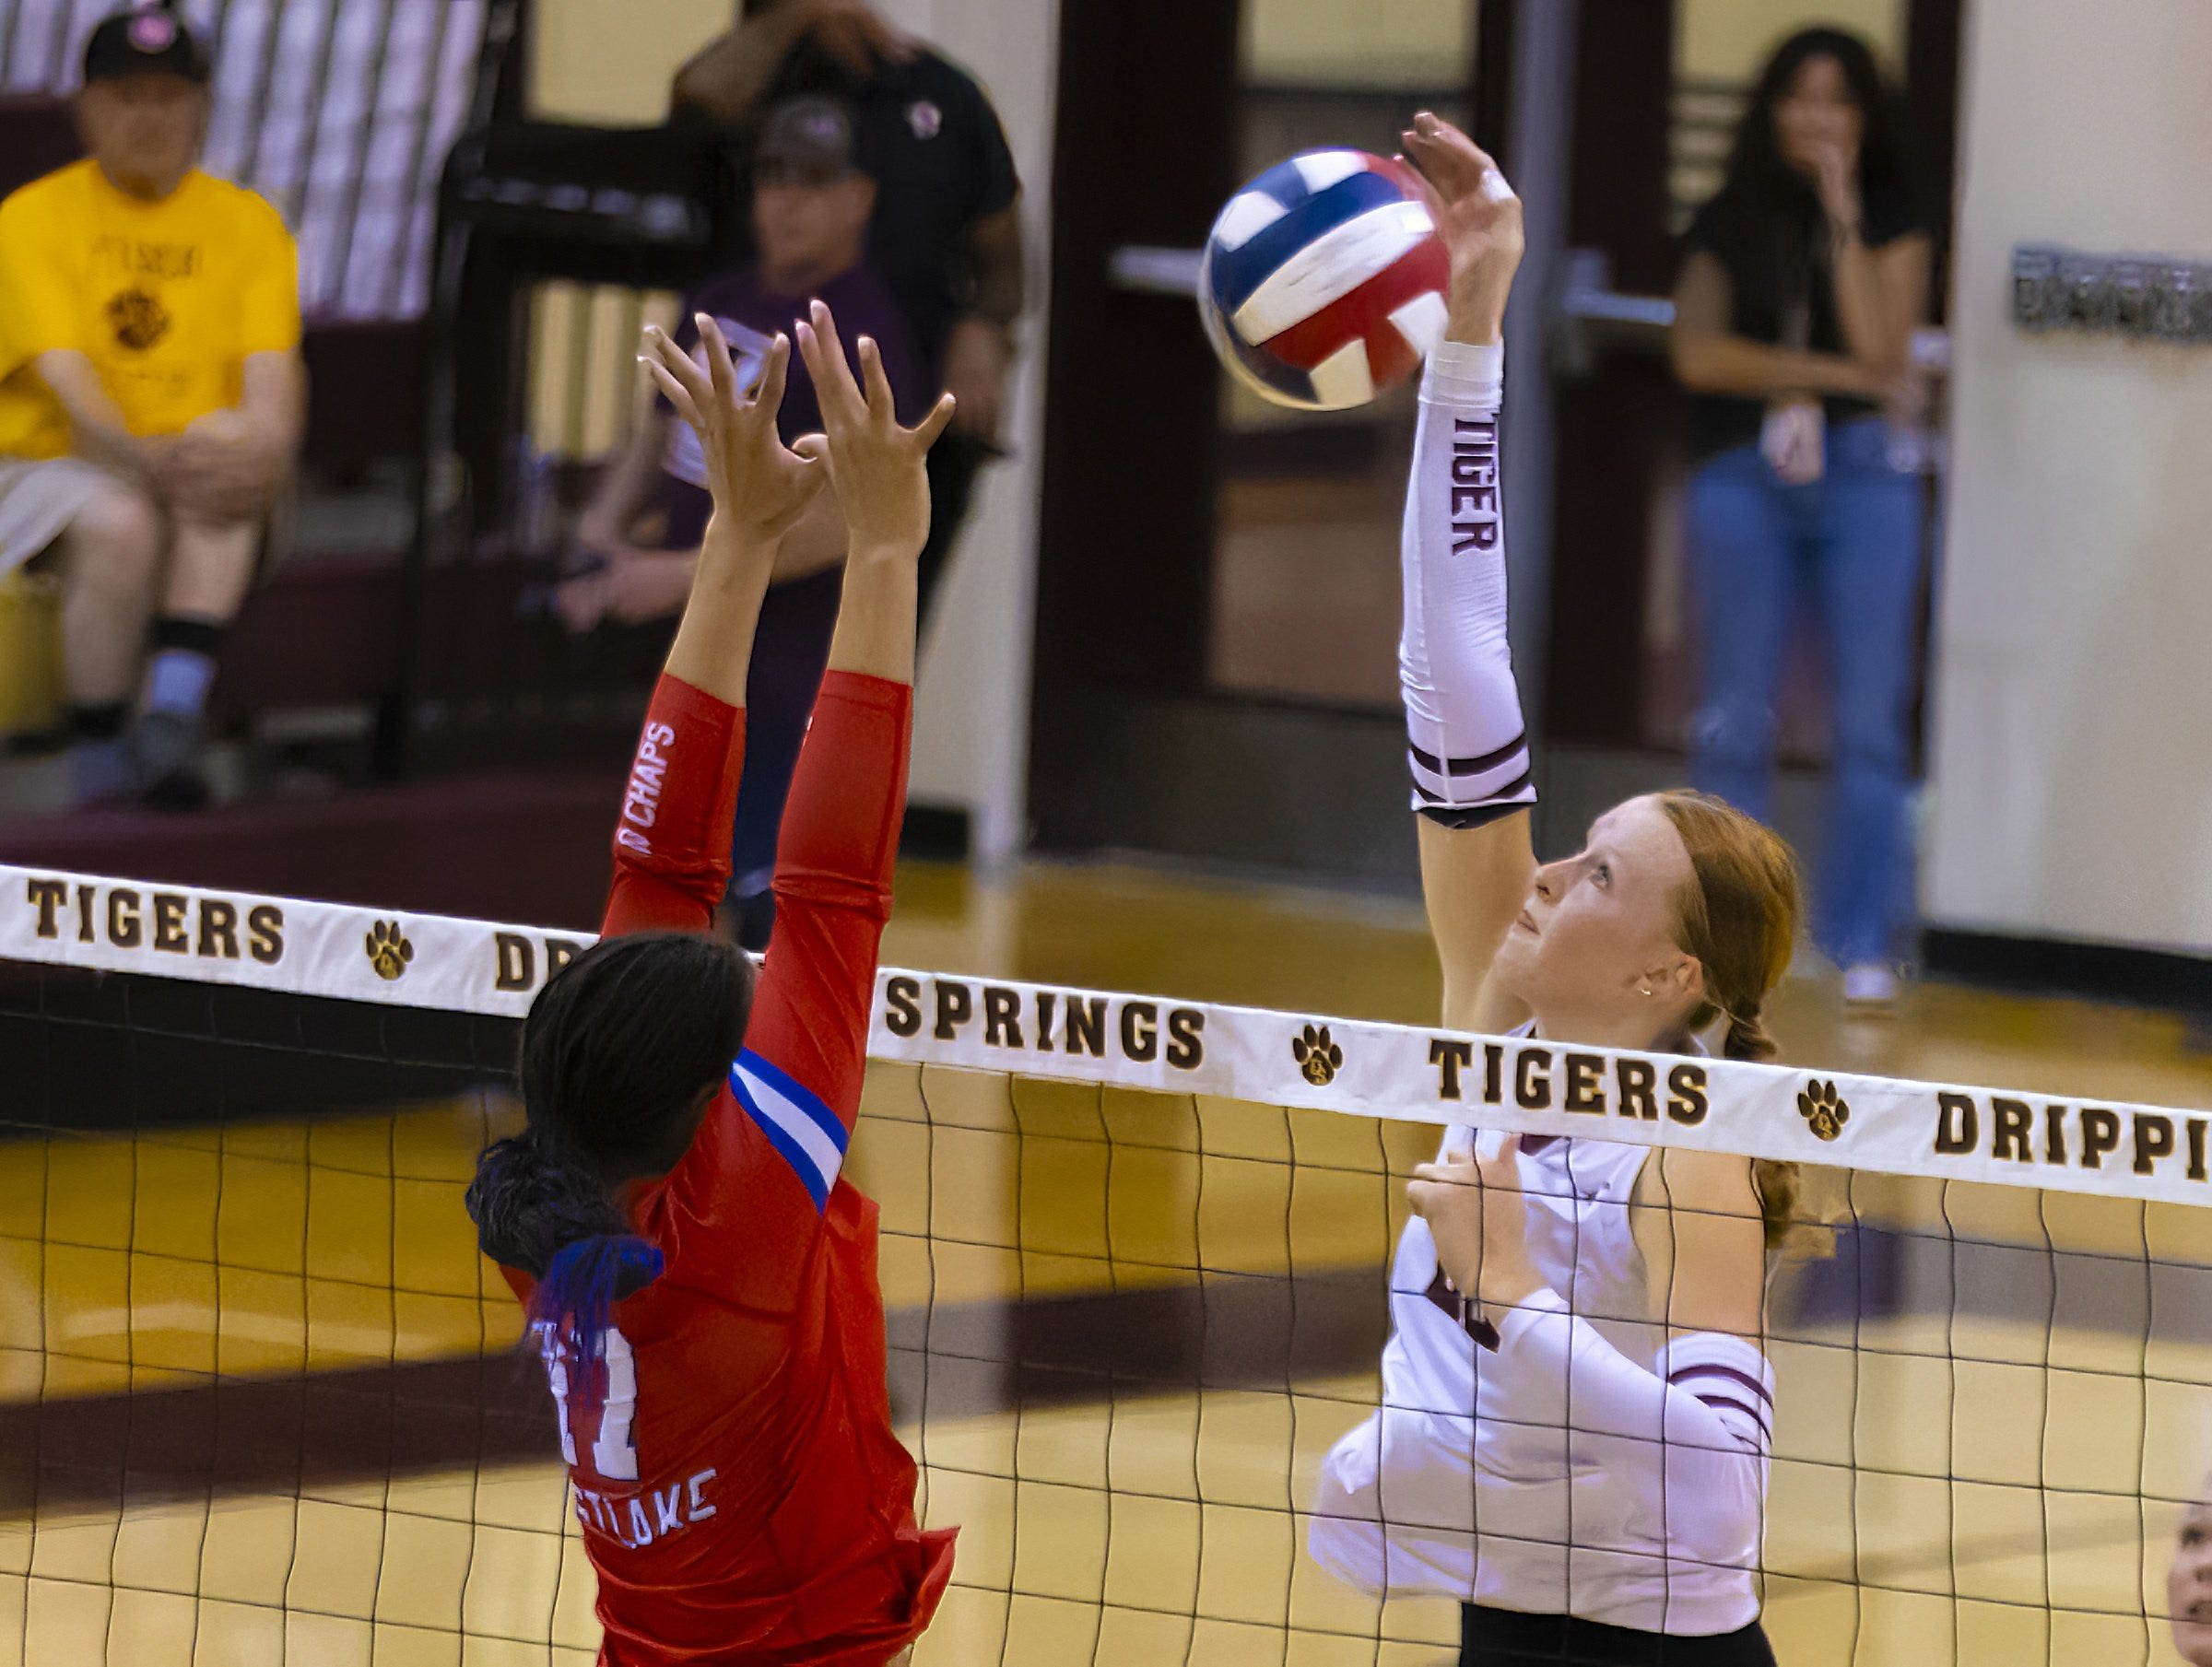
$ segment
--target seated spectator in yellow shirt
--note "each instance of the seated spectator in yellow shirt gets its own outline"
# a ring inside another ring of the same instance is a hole
[[[88,37],[76,114],[88,157],[22,187],[0,203],[0,574],[33,561],[58,564],[64,581],[63,635],[77,795],[87,804],[132,797],[177,807],[205,801],[204,713],[220,635],[241,607],[253,572],[262,519],[298,448],[304,409],[295,245],[276,211],[254,193],[211,178],[196,167],[209,119],[208,65],[195,40],[167,11],[139,10],[108,18]]]

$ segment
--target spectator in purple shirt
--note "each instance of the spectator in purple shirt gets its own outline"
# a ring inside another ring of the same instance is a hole
[[[807,97],[788,100],[769,114],[754,156],[753,229],[759,254],[748,265],[707,280],[687,299],[676,339],[687,350],[696,347],[698,312],[716,317],[745,379],[756,378],[776,333],[790,334],[816,298],[831,307],[858,374],[857,342],[865,335],[876,340],[902,423],[916,423],[934,402],[933,391],[902,315],[865,253],[877,189],[857,151],[852,110],[834,99]],[[784,798],[825,665],[841,588],[845,527],[833,501],[824,493],[783,542],[761,614],[748,677],[747,752],[734,833],[731,910],[745,947],[764,948],[773,919],[772,874]],[[560,587],[558,608],[570,629],[582,634],[609,619],[629,625],[677,616],[689,593],[711,505],[697,437],[658,400],[613,459],[577,526],[577,544],[590,569]],[[816,390],[794,354],[778,426],[786,442],[822,428]]]

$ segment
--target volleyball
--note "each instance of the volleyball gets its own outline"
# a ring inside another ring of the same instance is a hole
[[[1263,398],[1297,409],[1324,410],[1359,406],[1411,373],[1441,334],[1447,315],[1448,258],[1408,165],[1352,148],[1303,151],[1260,174],[1232,196],[1213,225],[1203,255],[1198,299],[1208,337],[1230,374]]]

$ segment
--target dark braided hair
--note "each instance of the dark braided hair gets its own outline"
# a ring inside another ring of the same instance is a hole
[[[666,1175],[688,1151],[702,1113],[743,1046],[755,985],[750,961],[724,941],[664,932],[607,939],[571,962],[540,991],[524,1023],[519,1071],[528,1126],[484,1151],[465,1198],[485,1254],[535,1279],[530,1317],[563,1326],[580,1360],[597,1358],[612,1304],[646,1287],[663,1270],[659,1249],[631,1232],[617,1200],[626,1182]]]

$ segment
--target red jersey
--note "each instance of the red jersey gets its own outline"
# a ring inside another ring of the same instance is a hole
[[[775,886],[779,910],[742,1052],[677,1169],[629,1200],[632,1227],[663,1251],[665,1273],[614,1309],[601,1370],[572,1360],[557,1327],[538,1326],[586,1547],[598,1575],[605,1667],[754,1663],[879,1667],[926,1627],[951,1574],[954,1530],[919,1532],[912,1508],[917,1467],[891,1430],[875,1205],[839,1175],[861,1094],[877,955],[903,809],[912,699],[908,687],[832,670],[824,680],[787,803]],[[708,930],[727,880],[731,826],[742,757],[743,711],[664,675],[641,738],[615,842],[616,871],[604,931]],[[508,1281],[526,1299],[531,1279],[510,1268]]]

